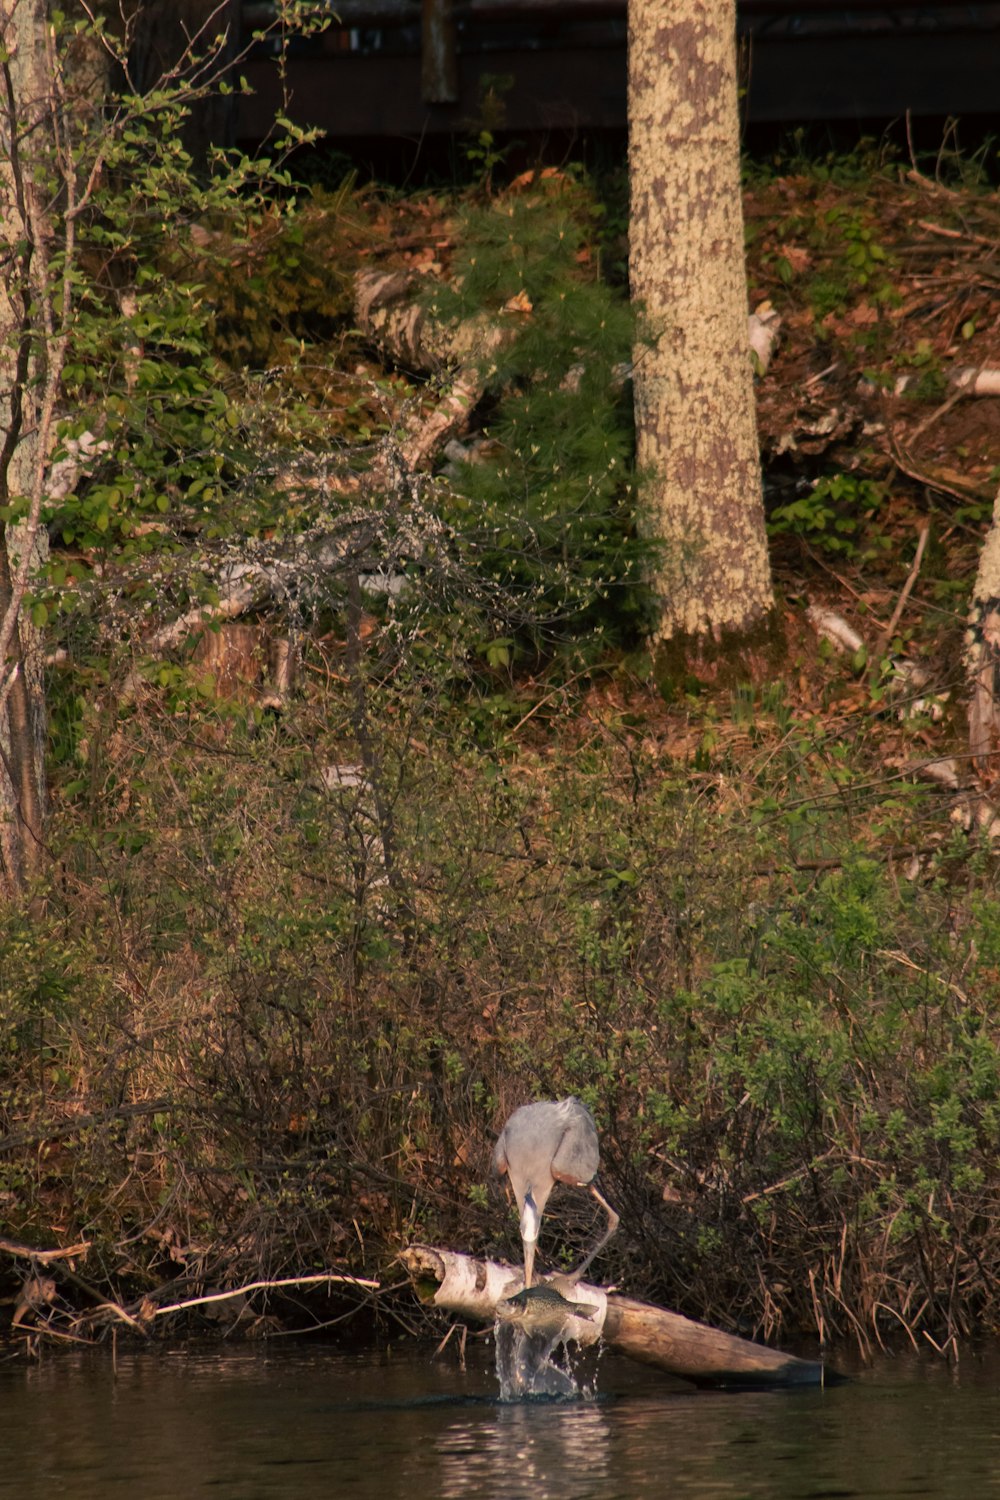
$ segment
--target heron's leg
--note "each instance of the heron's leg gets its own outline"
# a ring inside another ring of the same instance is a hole
[[[524,1258],[524,1289],[532,1287],[533,1270],[535,1250],[535,1241],[525,1239],[522,1241]]]
[[[531,1288],[535,1253],[540,1226],[541,1216],[530,1186],[525,1191],[521,1205],[520,1226],[524,1256],[524,1289]]]
[[[619,1227],[620,1221],[619,1216],[599,1191],[593,1183],[589,1187],[590,1193],[604,1209],[608,1217],[608,1223],[607,1228],[603,1236],[591,1250],[586,1258],[572,1274],[573,1280],[579,1280]]]

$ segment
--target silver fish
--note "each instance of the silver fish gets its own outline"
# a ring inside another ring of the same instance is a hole
[[[595,1305],[569,1301],[550,1285],[542,1283],[534,1285],[498,1302],[496,1306],[496,1315],[499,1321],[519,1326],[527,1335],[555,1338],[562,1332],[571,1316],[593,1319],[598,1309]]]

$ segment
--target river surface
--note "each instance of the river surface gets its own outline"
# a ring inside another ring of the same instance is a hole
[[[476,1496],[476,1500],[647,1500],[743,1500],[831,1500],[835,1497],[933,1497],[937,1500],[978,1500],[1000,1495],[1000,1349],[978,1358],[966,1354],[956,1372],[931,1358],[886,1360],[856,1374],[852,1383],[801,1392],[696,1393],[614,1356],[598,1361],[595,1396],[570,1402],[500,1402],[491,1351],[478,1342],[463,1372],[449,1346],[440,1357],[408,1341],[379,1354],[346,1354],[317,1344],[282,1344],[119,1353],[116,1370],[108,1354],[47,1354],[35,1365],[18,1358],[0,1364],[0,1495],[27,1500],[116,1500],[181,1500],[200,1495],[241,1500],[343,1497],[361,1500],[431,1500]]]

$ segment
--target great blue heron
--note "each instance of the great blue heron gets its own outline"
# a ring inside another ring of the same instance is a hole
[[[608,1215],[607,1231],[572,1276],[578,1279],[617,1229],[620,1220],[592,1181],[599,1168],[599,1144],[595,1124],[587,1108],[577,1098],[569,1097],[560,1101],[541,1101],[521,1106],[510,1116],[499,1137],[494,1152],[494,1165],[499,1173],[508,1175],[518,1206],[524,1254],[524,1287],[531,1287],[535,1249],[542,1214],[555,1183],[587,1188]]]

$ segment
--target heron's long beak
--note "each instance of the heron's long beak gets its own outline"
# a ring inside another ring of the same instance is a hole
[[[532,1278],[535,1249],[540,1223],[540,1215],[530,1191],[525,1195],[520,1220],[520,1225],[524,1254],[524,1280],[525,1288],[532,1286]]]

